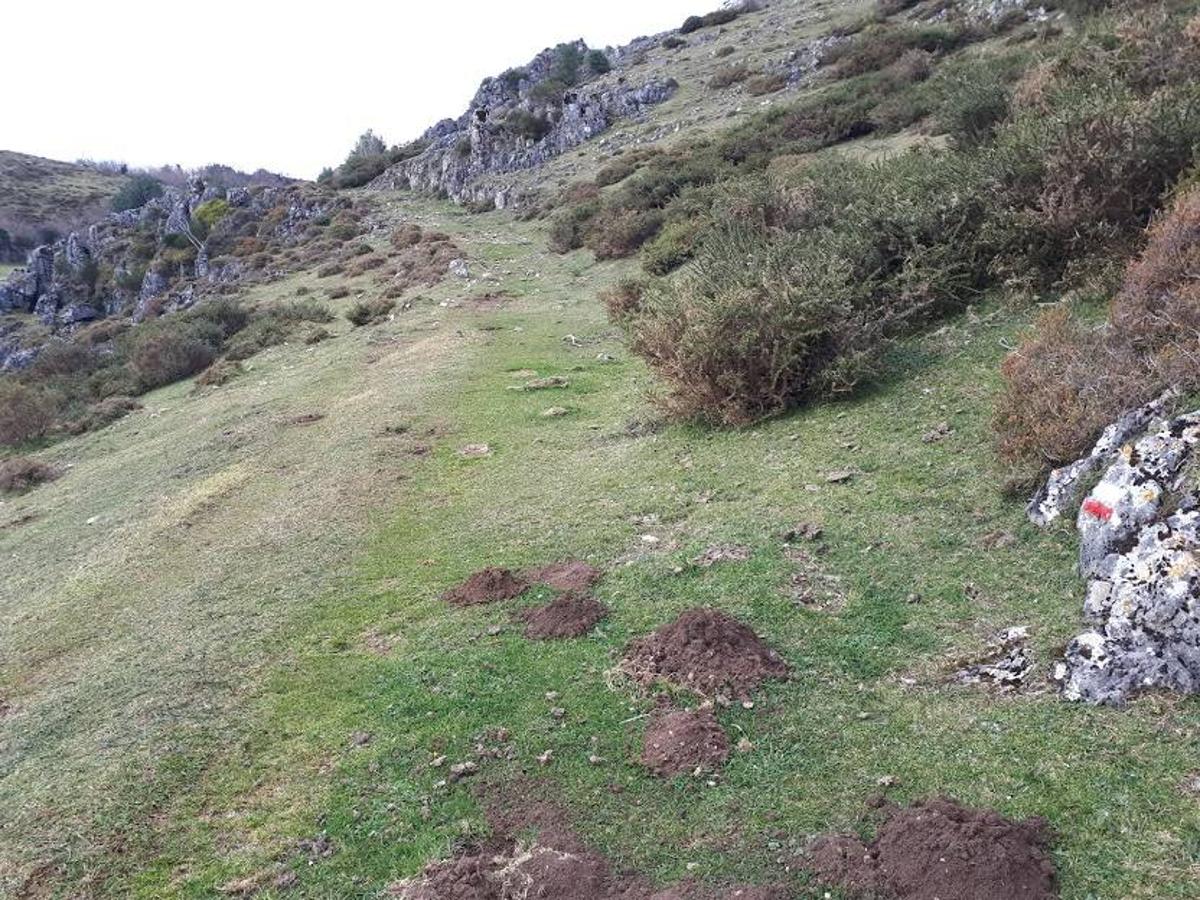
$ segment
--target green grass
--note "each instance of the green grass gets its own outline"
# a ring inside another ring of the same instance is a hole
[[[0,279],[4,279],[14,270],[19,267],[17,265],[13,264],[0,263]]]
[[[0,792],[17,800],[0,812],[1,859],[16,873],[32,858],[59,860],[66,885],[92,879],[100,896],[206,897],[246,877],[266,885],[285,867],[300,877],[289,897],[371,896],[485,827],[467,786],[436,788],[430,757],[466,758],[488,727],[511,729],[516,762],[484,762],[479,780],[503,782],[528,769],[571,810],[583,835],[620,864],[660,879],[775,880],[813,834],[865,825],[865,801],[884,774],[899,778],[898,801],[942,792],[1016,816],[1045,815],[1054,825],[1063,898],[1194,897],[1200,885],[1200,810],[1179,786],[1195,766],[1196,704],[1151,696],[1122,711],[1066,705],[1050,691],[1007,697],[945,683],[953,658],[978,651],[994,628],[1031,625],[1040,678],[1081,620],[1071,532],[1040,533],[1025,523],[1019,503],[1001,499],[986,430],[999,359],[1025,317],[987,306],[896,352],[893,378],[851,402],[808,409],[745,431],[709,431],[678,425],[633,438],[624,426],[647,415],[648,376],[602,319],[595,293],[624,269],[543,254],[535,227],[422,206],[398,211],[450,230],[515,299],[496,312],[441,305],[478,289],[447,281],[396,324],[357,331],[310,350],[282,347],[255,358],[250,376],[193,397],[183,385],[150,395],[147,414],[48,451],[76,469],[15,505],[42,510],[45,518],[0,536],[0,552],[15,559],[0,606],[6,661],[0,689],[21,711],[0,724]],[[649,702],[610,675],[626,642],[694,604],[717,604],[747,620],[793,663],[795,678],[762,691],[753,710],[721,710],[723,725],[755,746],[734,758],[715,784],[654,781],[633,764]],[[608,570],[599,592],[614,614],[586,639],[531,647],[509,617],[536,596],[492,607],[453,611],[438,598],[443,589],[485,564],[523,565],[579,554]],[[819,561],[846,594],[840,612],[796,608],[779,533],[800,519],[823,523],[828,551]],[[749,544],[751,560],[695,571],[685,561],[712,542]],[[510,392],[524,368],[571,379],[566,391]],[[295,844],[325,830],[338,850],[311,865]],[[280,429],[278,417],[314,408],[329,414],[309,429]],[[1000,528],[1019,537],[1012,548],[983,550],[980,538]],[[943,443],[923,444],[921,434],[944,419],[956,430]],[[861,472],[848,484],[827,484],[822,473],[845,466]],[[464,461],[455,448],[483,441],[492,456]],[[548,690],[569,713],[561,727],[549,715]],[[542,418],[551,404],[572,408],[569,417]],[[399,421],[414,427],[399,438],[382,430]],[[367,747],[350,746],[355,731],[373,734]],[[550,748],[555,762],[541,769],[532,760]],[[422,457],[405,450],[419,440],[433,449]]]

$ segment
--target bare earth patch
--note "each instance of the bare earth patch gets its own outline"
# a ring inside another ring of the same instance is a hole
[[[967,808],[945,797],[893,809],[869,845],[854,835],[839,835],[820,838],[809,850],[810,867],[823,882],[843,888],[855,896],[882,896],[905,900],[1046,900],[1057,897],[1054,865],[1047,850],[1049,826],[1040,816],[1016,823],[991,810]]]
[[[687,610],[675,620],[630,644],[620,668],[640,684],[649,685],[660,679],[694,691],[702,696],[714,696],[727,693],[744,698],[765,679],[785,679],[790,671],[787,663],[763,642],[753,630],[724,612],[709,608]]]
[[[579,637],[592,630],[596,624],[608,615],[608,608],[594,597],[567,592],[546,605],[526,610],[520,616],[526,624],[524,635],[531,639],[559,639]]]
[[[569,559],[538,568],[527,570],[521,573],[522,578],[531,583],[542,584],[559,591],[584,591],[590,588],[601,578],[603,573],[598,569],[581,560]]]
[[[510,599],[520,595],[528,588],[528,583],[509,569],[497,567],[488,567],[473,574],[459,585],[447,591],[443,596],[448,602],[458,606],[467,606],[483,604]]]
[[[728,759],[730,751],[728,738],[708,706],[695,709],[683,710],[666,708],[657,712],[652,716],[645,735],[640,762],[653,774],[668,778],[683,774],[697,774],[719,768]]]

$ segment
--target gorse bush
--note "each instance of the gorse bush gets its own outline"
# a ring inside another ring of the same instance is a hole
[[[1190,392],[1200,389],[1200,284],[1200,189],[1193,188],[1179,197],[1169,212],[1150,229],[1148,244],[1141,257],[1130,265],[1103,326],[1087,325],[1063,306],[1041,316],[1031,333],[1005,361],[1002,369],[1005,385],[993,422],[1002,458],[1033,471],[1066,464],[1084,454],[1106,426],[1125,410],[1149,401],[1170,385]]]
[[[743,10],[741,6],[729,6],[701,16],[691,16],[686,19],[679,29],[681,34],[688,34],[706,28],[730,23],[739,17]]]
[[[642,240],[647,270],[666,272],[688,252],[693,258],[674,278],[651,285],[632,310],[620,316],[634,348],[666,384],[664,404],[677,415],[728,424],[745,423],[813,399],[837,395],[881,374],[887,348],[895,338],[960,310],[991,288],[1009,283],[1047,289],[1111,254],[1128,254],[1163,195],[1190,164],[1200,143],[1200,89],[1190,75],[1194,46],[1178,18],[1142,16],[1135,20],[1091,22],[1034,76],[1021,77],[1030,57],[1021,47],[954,62],[931,73],[910,54],[908,85],[897,89],[880,71],[915,50],[935,59],[975,37],[960,26],[866,28],[834,61],[842,71],[860,74],[687,150],[650,162],[607,197],[581,228],[586,246],[596,246],[591,229],[607,232],[620,223],[617,251]],[[1182,341],[1154,344],[1172,331],[1193,336],[1195,298],[1141,308],[1129,298],[1185,296],[1187,292],[1143,276],[1154,288],[1120,294],[1108,333],[1130,336],[1098,340],[1076,322],[1048,319],[1039,338],[1006,367],[1014,409],[1028,393],[1057,424],[1055,435],[1028,440],[1032,420],[1010,410],[998,417],[1006,454],[1057,460],[1103,423],[1112,397],[1139,397],[1168,383],[1190,384],[1196,355]],[[894,125],[904,117],[901,98],[916,116],[929,112],[952,137],[950,150],[914,152],[868,164],[802,155],[877,128],[885,101]],[[663,226],[641,233],[626,225],[630,211],[660,215]],[[682,223],[707,220],[688,247]],[[1172,225],[1180,248],[1188,244],[1178,211]],[[1097,381],[1085,380],[1089,359]]]
[[[6,379],[0,381],[0,445],[17,446],[44,436],[52,426],[60,404],[58,398],[43,389]]]

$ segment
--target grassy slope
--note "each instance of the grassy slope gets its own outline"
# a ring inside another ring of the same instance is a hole
[[[52,227],[60,231],[95,221],[107,211],[109,203],[126,179],[122,176],[105,174],[71,163],[61,162],[0,149],[0,226],[15,234],[35,234],[39,227]]]
[[[786,851],[825,829],[855,827],[879,776],[899,777],[898,800],[945,791],[1015,816],[1046,814],[1058,830],[1064,897],[1191,897],[1200,889],[1198,809],[1178,787],[1195,764],[1196,704],[1150,697],[1122,712],[1065,705],[1051,694],[1004,698],[942,683],[949,657],[978,650],[992,628],[1031,624],[1043,675],[1055,649],[1078,628],[1080,586],[1070,573],[1074,542],[1066,530],[1042,535],[1025,524],[1018,504],[999,499],[985,433],[997,362],[1021,317],[987,308],[900,352],[894,380],[852,403],[806,410],[747,432],[707,432],[679,426],[632,438],[624,425],[646,413],[647,376],[603,322],[593,296],[623,268],[541,255],[534,226],[438,208],[434,216],[518,296],[499,312],[421,303],[395,323],[306,350],[288,347],[255,360],[252,375],[195,398],[181,385],[149,397],[149,412],[45,454],[77,465],[62,480],[0,510],[43,512],[39,521],[0,533],[0,551],[11,560],[2,601],[5,693],[19,710],[1,723],[3,812],[3,864],[70,846],[68,873],[110,896],[207,896],[246,877],[267,884],[282,867],[297,871],[300,897],[369,896],[482,826],[466,787],[435,789],[431,755],[465,758],[488,726],[511,728],[518,761],[485,763],[488,780],[533,769],[573,806],[585,834],[620,862],[665,877],[775,877]],[[718,784],[653,782],[632,765],[647,703],[607,675],[626,640],[701,602],[741,614],[790,658],[798,677],[765,692],[754,709],[721,712],[723,724],[755,746],[733,760]],[[482,564],[523,564],[580,553],[611,572],[599,592],[614,614],[593,637],[530,650],[501,607],[451,612],[437,595]],[[784,589],[791,571],[777,534],[803,518],[825,523],[829,553],[820,563],[847,594],[840,613],[796,609]],[[750,562],[675,574],[687,559],[714,541],[745,542],[755,550]],[[438,428],[423,458],[381,429],[399,421]],[[566,392],[512,393],[524,368],[570,377]],[[325,830],[338,851],[310,866],[295,842]],[[280,428],[280,417],[319,408],[329,418],[309,428]],[[984,551],[979,539],[998,528],[1018,535],[1016,547]],[[846,465],[864,473],[848,485],[827,485],[821,473]],[[920,435],[945,418],[956,434],[931,446]],[[467,462],[454,448],[486,441],[494,455]],[[548,715],[550,689],[569,713],[561,728]],[[462,298],[479,288],[454,282],[433,296]],[[556,420],[539,414],[556,403],[574,411]],[[556,762],[541,770],[532,759],[549,748]],[[351,747],[355,731],[374,735],[367,747]],[[642,828],[626,827],[634,803]],[[291,293],[293,280],[264,290]]]

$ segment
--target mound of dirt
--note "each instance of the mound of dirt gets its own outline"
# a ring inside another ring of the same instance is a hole
[[[810,849],[810,867],[822,881],[861,895],[880,895],[905,900],[1047,900],[1057,897],[1054,866],[1047,851],[1048,825],[1040,816],[1016,823],[991,810],[971,809],[947,798],[937,798],[892,811],[869,845],[851,834],[820,838]]]
[[[706,607],[685,611],[674,621],[631,643],[622,664],[622,669],[640,683],[650,684],[659,679],[690,689],[703,696],[712,696],[726,692],[744,698],[765,679],[786,678],[789,672],[788,664],[748,627],[724,612]]]
[[[521,577],[532,584],[542,584],[559,591],[585,591],[594,585],[601,577],[603,573],[598,569],[581,560],[569,559],[534,569],[527,570],[521,573]]]
[[[582,636],[608,615],[608,608],[594,597],[567,592],[546,605],[526,610],[520,616],[526,622],[525,637],[537,640],[571,638]]]
[[[690,710],[663,709],[653,715],[647,728],[640,762],[654,774],[664,778],[700,770],[711,770],[720,767],[728,758],[730,750],[727,736],[710,709],[706,707]]]
[[[465,606],[477,605],[514,598],[524,592],[528,587],[528,583],[509,569],[496,567],[488,567],[473,574],[461,584],[447,591],[442,597],[454,605]]]
[[[483,804],[493,834],[484,844],[472,846],[452,859],[431,864],[419,876],[392,884],[385,892],[386,896],[407,900],[611,900],[784,900],[787,894],[776,888],[742,887],[711,888],[687,881],[656,890],[647,879],[634,873],[616,873],[605,857],[588,847],[570,827],[566,811],[552,802],[537,799],[546,792],[544,785],[527,780],[501,785],[482,786],[475,792]],[[532,843],[519,842],[516,838],[533,835]]]
[[[392,885],[387,890],[385,894],[405,900],[501,900],[500,887],[493,875],[495,864],[491,854],[484,852],[473,852],[448,861],[428,865],[421,877]]]

